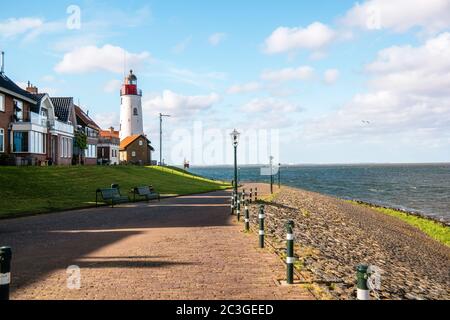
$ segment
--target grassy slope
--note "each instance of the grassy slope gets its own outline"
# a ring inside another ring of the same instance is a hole
[[[379,212],[401,219],[407,223],[412,225],[419,229],[434,239],[450,247],[450,228],[439,223],[428,219],[423,218],[413,215],[409,215],[403,212],[392,209],[389,209],[366,205],[351,201],[352,204],[365,206],[369,207]]]
[[[202,178],[190,175],[186,172],[156,167],[135,167],[131,166],[121,167],[89,167],[84,167],[0,167],[0,218],[30,214],[77,208],[95,205],[95,189],[108,187],[113,183],[119,183],[123,194],[137,185],[153,185],[157,191],[164,195],[179,195],[206,192],[220,189],[224,189],[228,186]]]

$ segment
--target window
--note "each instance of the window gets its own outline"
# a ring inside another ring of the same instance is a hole
[[[72,156],[72,140],[71,138],[63,137],[61,139],[61,157],[64,158],[71,158]]]
[[[86,150],[86,157],[89,158],[96,158],[97,156],[97,152],[96,145],[88,145],[88,148]]]
[[[0,153],[3,153],[4,151],[4,129],[1,129],[0,127]]]
[[[136,157],[136,152],[134,150],[132,153],[132,157]]]
[[[0,111],[4,112],[5,110],[5,96],[2,94],[0,94]]]
[[[139,146],[143,146],[143,141],[141,139],[139,142]]]
[[[30,137],[29,143],[30,147],[29,148],[29,152],[32,153],[44,154],[45,152],[45,143],[44,134],[42,133],[32,131],[30,132],[29,133],[29,139]]]
[[[17,131],[13,133],[13,152],[16,153],[24,153],[28,152],[28,136],[29,138],[28,132],[17,132]]]
[[[16,118],[16,121],[23,121],[23,105],[22,101],[14,99],[14,114]]]
[[[134,116],[138,116],[138,109],[136,108],[134,108],[133,113]]]

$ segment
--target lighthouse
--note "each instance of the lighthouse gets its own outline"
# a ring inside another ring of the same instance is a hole
[[[129,75],[124,79],[124,83],[121,90],[120,134],[120,139],[122,140],[128,137],[136,135],[144,135],[143,124],[142,105],[141,100],[142,96],[142,92],[137,85],[137,78],[131,69]]]

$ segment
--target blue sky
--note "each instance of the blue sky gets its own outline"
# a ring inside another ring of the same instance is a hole
[[[17,1],[0,10],[0,49],[6,51],[6,73],[22,85],[29,80],[41,89],[55,96],[73,96],[102,127],[119,126],[119,103],[118,88],[123,77],[125,55],[127,69],[133,68],[139,79],[139,85],[144,92],[143,100],[146,131],[158,151],[158,112],[170,113],[174,116],[165,122],[165,158],[171,163],[180,163],[185,157],[196,164],[215,164],[230,162],[229,141],[219,138],[235,127],[245,133],[257,133],[259,139],[267,132],[270,136],[278,134],[280,143],[269,152],[277,152],[277,160],[284,163],[426,162],[450,162],[450,21],[450,0],[412,1],[367,0],[356,4],[352,1],[92,1]],[[72,17],[67,11],[72,4],[81,10],[81,28],[67,28],[67,20]],[[242,144],[241,163],[266,162],[264,152],[256,159],[243,156],[252,152],[250,143],[245,138]],[[195,125],[203,127],[202,140],[195,136]],[[258,149],[265,145],[258,140]]]

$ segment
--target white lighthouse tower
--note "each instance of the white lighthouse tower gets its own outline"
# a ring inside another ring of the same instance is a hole
[[[120,125],[120,139],[122,140],[130,136],[135,135],[139,135],[144,134],[143,125],[142,105],[141,102],[142,95],[142,91],[138,89],[137,84],[137,77],[134,75],[132,70],[130,70],[130,74],[125,78],[124,83],[121,90],[121,102]]]

